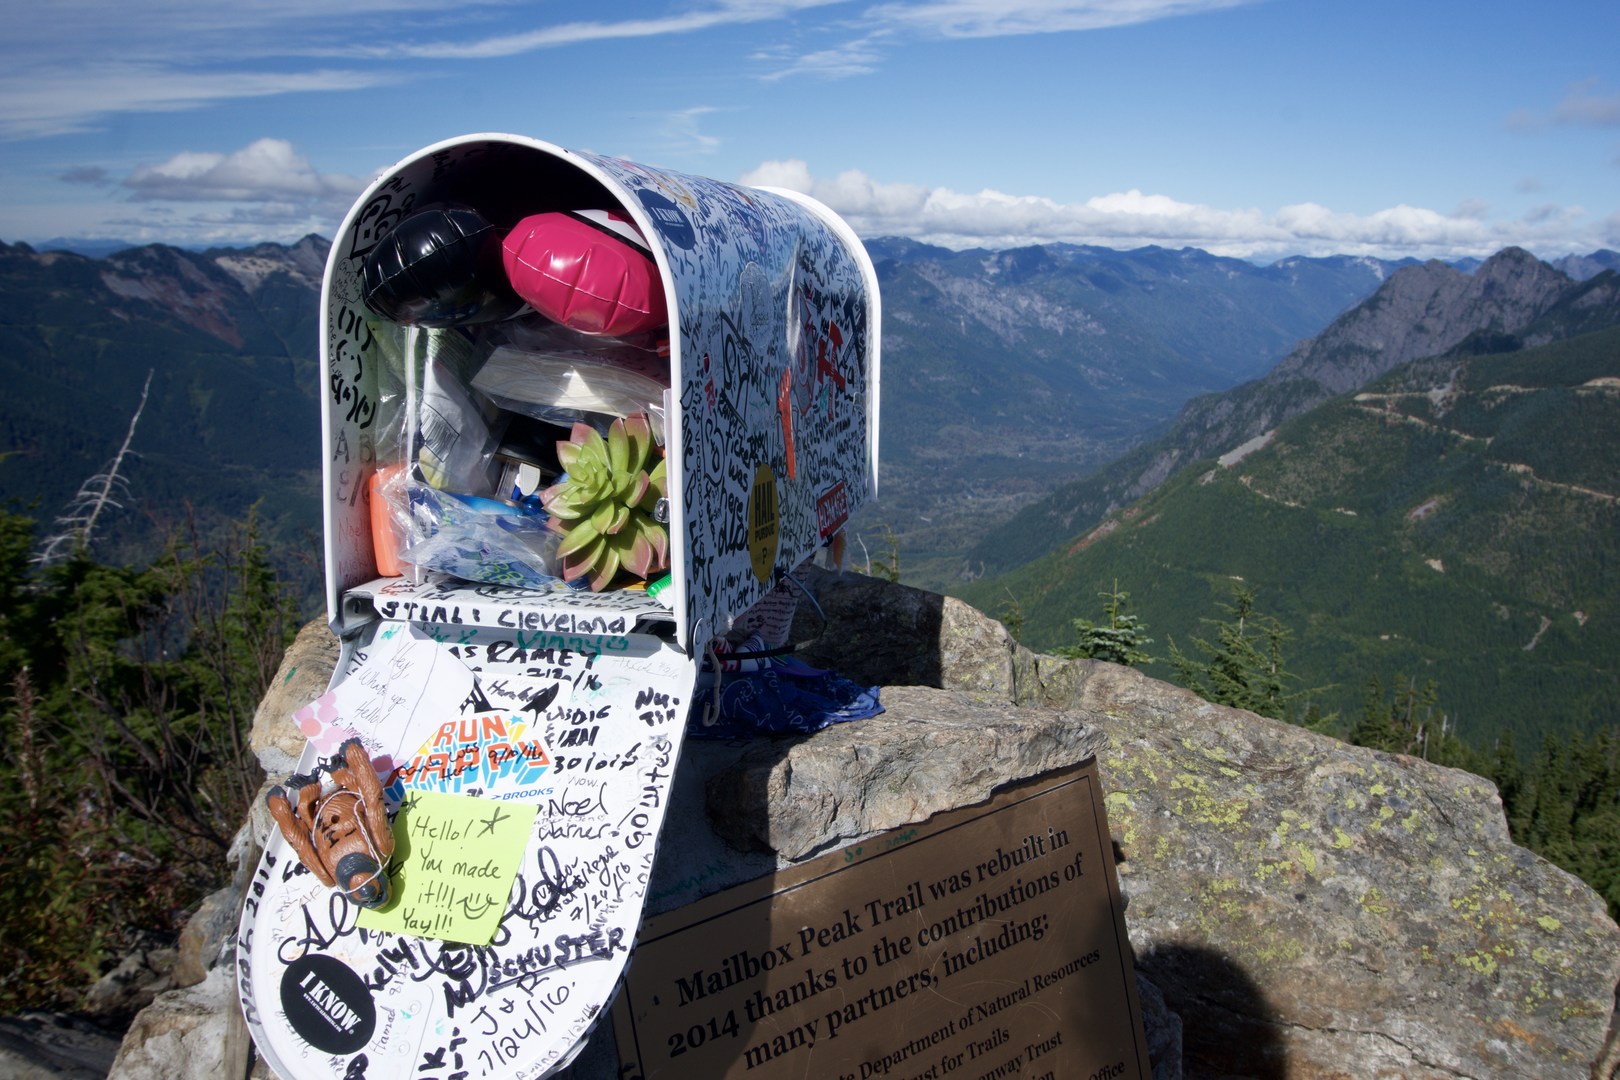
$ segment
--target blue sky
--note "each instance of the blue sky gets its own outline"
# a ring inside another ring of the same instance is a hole
[[[865,236],[904,235],[957,248],[1063,241],[1121,247],[1185,245],[1265,261],[1296,253],[1434,257],[1481,256],[1515,243],[1546,257],[1620,247],[1620,11],[1614,0],[954,0],[650,0],[634,3],[545,2],[408,0],[57,0],[11,7],[0,43],[0,240],[38,242],[60,236],[229,245],[332,234],[365,182],[397,160],[443,137],[502,130],[721,179],[799,187],[827,202]]]

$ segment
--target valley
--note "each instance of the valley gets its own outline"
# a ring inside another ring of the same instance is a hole
[[[1240,580],[1294,633],[1289,659],[1322,708],[1352,716],[1367,678],[1433,677],[1458,722],[1482,736],[1509,728],[1531,742],[1548,726],[1589,730],[1615,715],[1613,538],[1620,458],[1613,342],[1601,334],[1617,320],[1612,252],[1564,261],[1580,279],[1514,248],[1468,268],[1347,258],[1293,259],[1262,267],[1189,249],[1120,251],[1066,245],[960,253],[891,238],[869,242],[885,297],[880,497],[852,521],[848,560],[1022,619],[1026,642],[1042,649],[1069,643],[1073,618],[1097,616],[1098,593],[1120,584],[1157,639],[1187,648]],[[10,505],[47,525],[123,439],[147,372],[154,376],[119,503],[96,539],[103,560],[138,561],[182,527],[212,536],[251,512],[313,614],[319,573],[316,303],[328,243],[313,235],[296,245],[195,252],[148,246],[97,257],[0,247],[4,449],[0,485]]]
[[[1546,734],[1596,733],[1620,717],[1620,579],[1616,575],[1620,513],[1620,285],[1612,272],[1585,282],[1564,282],[1505,322],[1499,312],[1479,311],[1449,332],[1455,346],[1393,366],[1360,387],[1327,397],[1323,377],[1309,394],[1276,375],[1187,408],[1179,430],[1091,478],[1091,492],[1128,490],[1144,457],[1177,460],[1141,497],[1088,516],[1088,504],[1057,509],[1061,491],[1040,508],[1075,524],[1048,553],[1002,575],[952,590],[988,611],[1010,604],[1022,617],[1025,643],[1045,651],[1074,642],[1073,618],[1098,616],[1100,593],[1123,589],[1156,645],[1153,671],[1168,678],[1167,651],[1206,637],[1238,587],[1254,592],[1256,608],[1292,631],[1283,648],[1297,690],[1318,690],[1309,700],[1345,730],[1361,713],[1370,680],[1433,682],[1449,728],[1477,747],[1509,734],[1521,748],[1534,748]],[[1244,413],[1252,428],[1234,427],[1205,442],[1188,432],[1189,418]],[[1377,295],[1295,355],[1305,356],[1365,325]]]

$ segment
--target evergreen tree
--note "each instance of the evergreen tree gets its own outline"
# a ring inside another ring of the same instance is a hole
[[[1610,727],[1588,737],[1546,735],[1530,766],[1522,768],[1501,750],[1484,760],[1484,769],[1498,783],[1513,839],[1584,880],[1605,899],[1612,917],[1620,918],[1620,728]]]
[[[1216,643],[1196,637],[1191,641],[1206,658],[1200,661],[1185,655],[1171,638],[1169,659],[1178,681],[1209,701],[1292,722],[1305,717],[1301,713],[1308,698],[1327,689],[1288,690],[1297,677],[1287,670],[1282,645],[1293,636],[1275,617],[1255,612],[1255,591],[1240,584],[1234,587],[1233,603],[1221,605],[1229,616],[1228,621],[1200,620],[1215,627]],[[1327,722],[1322,718],[1315,717],[1317,727]]]
[[[96,564],[82,545],[47,564],[24,557],[32,542],[32,522],[0,511],[0,685],[8,695],[0,721],[5,753],[0,760],[0,903],[9,914],[0,924],[0,1012],[24,1006],[70,1007],[104,959],[126,949],[131,931],[173,929],[176,916],[220,882],[222,858],[260,782],[258,766],[246,744],[246,731],[296,626],[295,612],[249,522],[224,546],[205,551],[193,534],[144,569]]]
[[[1021,602],[1008,590],[1006,599],[1002,601],[998,612],[999,620],[1007,630],[1010,637],[1016,642],[1021,642],[1026,619]]]
[[[1079,639],[1078,645],[1058,647],[1055,655],[1071,658],[1091,658],[1132,666],[1144,665],[1153,662],[1153,658],[1142,648],[1154,640],[1143,635],[1146,627],[1136,615],[1124,612],[1130,594],[1119,589],[1117,579],[1112,590],[1096,594],[1104,601],[1105,622],[1101,624],[1082,618],[1071,620]]]
[[[899,582],[901,575],[901,556],[898,537],[887,523],[882,526],[883,540],[888,552],[887,559],[874,559],[867,553],[865,572],[870,576],[878,577],[891,582]],[[864,553],[866,550],[864,538],[858,537]]]
[[[1602,895],[1608,904],[1611,915],[1620,919],[1620,728],[1610,727],[1582,741],[1576,756],[1576,766],[1580,780],[1571,840],[1571,862],[1565,867],[1578,875]]]
[[[1518,816],[1524,801],[1522,796],[1526,780],[1511,728],[1498,736],[1489,749],[1476,757],[1477,771],[1494,782],[1501,798],[1511,833],[1515,838],[1523,835],[1527,822]]]
[[[1381,680],[1374,674],[1368,681],[1362,717],[1350,732],[1349,741],[1360,746],[1419,757],[1435,763],[1467,768],[1474,758],[1456,734],[1452,721],[1438,706],[1438,686],[1432,679],[1420,687],[1415,679],[1397,675],[1393,697],[1386,702]]]
[[[1383,751],[1398,751],[1399,740],[1393,718],[1393,709],[1384,699],[1384,688],[1381,678],[1375,673],[1369,677],[1365,690],[1362,716],[1349,733],[1348,741],[1355,745]]]

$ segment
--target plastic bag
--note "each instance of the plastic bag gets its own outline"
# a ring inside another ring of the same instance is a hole
[[[557,326],[524,325],[501,328],[507,340],[496,347],[471,382],[474,388],[503,408],[554,423],[569,425],[585,413],[621,417],[644,411],[653,419],[656,433],[664,429],[664,396],[670,386],[669,359],[648,341],[590,339]]]
[[[440,571],[466,580],[516,586],[537,587],[560,581],[556,551],[562,537],[546,528],[546,514],[491,499],[453,494],[405,477],[398,477],[380,486],[393,514],[397,533],[404,538],[399,560],[420,568]]]
[[[719,739],[746,738],[764,734],[808,734],[834,724],[870,718],[883,712],[880,686],[864,686],[836,673],[790,661],[748,672],[723,676],[718,691],[708,675],[700,676],[694,689],[688,736]]]
[[[448,491],[483,493],[494,492],[498,476],[491,462],[507,418],[493,401],[471,390],[472,374],[478,367],[477,349],[473,342],[457,330],[428,330],[429,348],[417,410],[418,463],[424,480],[436,487]]]

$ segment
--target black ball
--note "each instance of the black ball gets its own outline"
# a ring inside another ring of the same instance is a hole
[[[517,313],[524,304],[507,283],[501,257],[501,232],[476,211],[466,207],[443,207],[420,211],[404,219],[365,256],[361,268],[362,296],[368,308],[378,315],[404,325],[443,327],[506,319]]]

